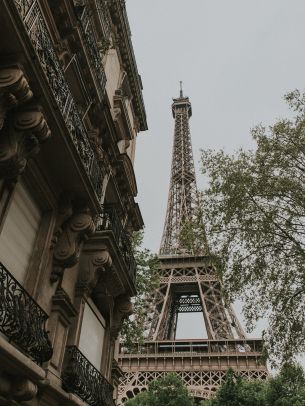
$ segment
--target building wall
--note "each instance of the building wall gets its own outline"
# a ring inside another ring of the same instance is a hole
[[[132,232],[143,227],[143,221],[135,199],[137,192],[133,163],[137,133],[147,128],[141,85],[133,52],[124,2],[120,0],[107,1],[37,0],[4,0],[0,5],[0,259],[0,404],[33,405],[112,405],[121,371],[116,362],[117,338],[123,321],[131,312],[130,298],[135,294],[135,266],[130,241]]]

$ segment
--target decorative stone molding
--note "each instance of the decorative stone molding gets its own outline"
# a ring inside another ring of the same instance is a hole
[[[59,202],[59,206],[57,216],[54,232],[52,238],[51,244],[51,248],[52,248],[57,244],[59,237],[63,231],[62,225],[73,215],[73,210],[72,206],[71,197],[66,194],[61,197],[61,198]]]
[[[65,268],[69,268],[75,265],[79,259],[80,245],[88,236],[94,232],[95,228],[91,213],[88,208],[84,208],[71,216],[64,226],[62,232],[58,238],[57,244],[54,249],[53,270],[51,277],[51,282],[57,281],[62,275]]]
[[[124,295],[123,295],[116,298],[114,307],[113,316],[111,324],[111,338],[115,340],[117,338],[122,326],[123,320],[133,313],[133,306],[129,297]]]
[[[12,180],[16,179],[23,171],[26,165],[27,161],[31,156],[39,151],[39,145],[47,139],[50,135],[50,130],[42,113],[37,110],[18,112],[14,113],[10,119],[10,122],[5,125],[0,136],[0,177]]]
[[[28,379],[18,379],[13,385],[13,395],[16,400],[21,401],[28,401],[32,399],[37,395],[38,391],[38,387],[33,382]]]
[[[124,93],[122,89],[117,89],[113,98],[113,105],[114,103],[113,112],[113,117],[115,125],[117,132],[118,141],[121,140],[126,140],[127,149],[130,140],[134,138],[134,131],[132,123],[130,119],[128,109],[126,103],[128,97]]]
[[[68,295],[63,288],[58,288],[52,298],[52,305],[53,303],[52,310],[53,312],[56,311],[62,315],[67,322],[67,324],[71,324],[71,318],[75,317],[77,315],[77,311],[73,305]]]
[[[128,80],[133,97],[133,103],[135,114],[138,118],[141,130],[143,131],[147,129],[146,115],[143,101],[141,77],[138,72],[134,55],[130,46],[130,34],[128,31],[128,25],[126,22],[127,18],[125,2],[111,1],[108,5],[112,20],[113,25],[112,29],[116,36],[116,46],[119,51],[123,66],[128,76]]]
[[[13,399],[17,401],[29,401],[33,399],[37,395],[38,391],[37,385],[30,380],[22,377],[16,376],[12,377],[1,375],[0,378],[0,395],[4,396],[8,399]]]
[[[22,70],[16,66],[0,69],[0,130],[2,129],[6,114],[8,110],[21,104],[28,101],[33,95],[31,90]]]
[[[84,252],[81,258],[80,262],[80,266],[79,279],[77,285],[77,296],[90,296],[92,292],[96,286],[102,274],[109,270],[112,264],[112,259],[109,252],[105,246],[97,251],[88,251]]]

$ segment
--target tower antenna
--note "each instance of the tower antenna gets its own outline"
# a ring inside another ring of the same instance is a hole
[[[180,81],[180,98],[183,98],[183,92],[182,85],[182,81]]]

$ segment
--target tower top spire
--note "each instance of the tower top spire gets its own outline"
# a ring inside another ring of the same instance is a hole
[[[189,126],[189,119],[192,113],[191,104],[188,97],[183,96],[182,81],[180,81],[180,97],[173,99],[172,110],[175,124],[172,161],[171,170],[171,176],[167,209],[160,250],[160,255],[176,255],[185,254],[187,249],[181,240],[180,235],[185,223],[194,219],[194,210],[197,204],[197,190],[194,165],[190,131]]]

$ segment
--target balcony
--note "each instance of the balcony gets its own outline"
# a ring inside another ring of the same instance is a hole
[[[101,99],[105,90],[106,81],[106,77],[103,66],[101,60],[101,56],[98,44],[95,37],[91,16],[87,6],[76,5],[75,7],[77,15],[80,21],[82,34],[85,41],[85,44],[88,56],[89,64],[93,72],[97,82],[99,90],[100,95]]]
[[[113,387],[89,361],[79,350],[76,346],[68,346],[66,349],[67,363],[62,376],[63,388],[68,392],[75,394],[90,405],[95,406],[114,406],[114,403],[112,395],[113,391]]]
[[[51,358],[53,352],[45,326],[48,316],[23,288],[15,278],[14,278],[1,262],[0,265],[0,331],[23,352],[37,363],[41,364]]]
[[[95,7],[97,11],[98,20],[98,24],[102,32],[103,37],[104,39],[105,45],[109,40],[111,33],[111,18],[107,4],[105,0],[95,0]]]
[[[88,133],[84,125],[76,104],[68,84],[65,78],[63,70],[58,59],[40,6],[38,0],[14,0],[15,6],[27,32],[29,38],[34,49],[52,93],[60,114],[70,135],[70,141],[74,146],[77,152],[78,156],[95,192],[98,199],[101,197],[101,186],[103,178],[103,166],[93,149],[90,143]]]
[[[96,232],[110,232],[113,236],[116,243],[119,249],[122,258],[126,266],[128,275],[132,282],[135,283],[136,273],[136,262],[133,253],[131,242],[129,237],[126,233],[122,226],[121,222],[116,210],[115,206],[111,205],[103,205],[102,209],[102,213],[98,216]]]

